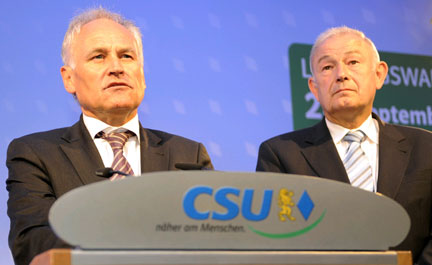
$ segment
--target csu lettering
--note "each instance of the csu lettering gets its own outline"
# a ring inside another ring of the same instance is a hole
[[[252,212],[252,205],[254,193],[254,189],[245,189],[243,193],[243,197],[241,201],[241,210],[236,202],[229,199],[227,195],[232,195],[236,197],[240,197],[240,189],[232,187],[223,187],[215,191],[214,196],[213,195],[213,188],[206,186],[198,186],[192,188],[185,193],[183,200],[183,208],[186,215],[193,219],[200,220],[205,220],[210,218],[214,220],[231,220],[237,217],[240,211],[244,218],[251,221],[260,221],[265,219],[269,215],[272,199],[273,190],[264,190],[260,211],[257,214]],[[208,210],[209,211],[198,211],[195,207],[195,202],[200,199],[201,196],[213,196],[215,202],[227,210],[224,212],[220,212]]]

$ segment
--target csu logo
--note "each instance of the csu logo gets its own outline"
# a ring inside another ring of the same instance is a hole
[[[242,190],[243,196],[239,204],[228,198],[228,195],[240,197],[241,190],[233,187],[223,187],[214,191],[212,187],[206,186],[197,186],[188,190],[185,194],[183,200],[183,208],[186,215],[191,218],[197,220],[205,220],[209,219],[222,221],[226,221],[234,219],[240,214],[248,221],[258,222],[266,219],[270,214],[272,207],[273,190],[267,189],[263,190],[263,195],[259,204],[260,206],[258,213],[252,212],[252,205],[254,194],[254,189],[246,189]],[[301,214],[304,223],[308,220],[314,208],[314,203],[305,189],[297,203],[293,200],[294,192],[282,187],[277,193],[278,197],[277,203],[278,207],[278,218],[280,222],[295,222],[301,220],[293,214],[293,210],[296,206]],[[249,225],[248,228],[255,233],[261,236],[271,238],[287,238],[301,235],[313,229],[321,222],[325,215],[326,211],[325,209],[320,217],[315,221],[309,225],[298,230],[282,233],[269,233],[258,230]],[[202,211],[198,211],[195,207],[195,203],[199,200],[201,196],[211,196],[216,203],[225,209],[221,212],[209,209]]]
[[[218,204],[226,209],[225,213],[214,211],[212,212],[210,217],[210,211],[200,212],[195,209],[195,202],[198,196],[208,195],[213,197],[213,188],[206,186],[198,186],[190,189],[185,195],[183,201],[183,207],[184,211],[190,218],[198,220],[205,220],[210,218],[214,220],[222,220],[224,221],[231,220],[237,217],[240,211],[239,206],[234,202],[228,199],[227,195],[231,194],[237,197],[240,195],[240,189],[229,187],[224,187],[217,190],[214,195],[214,199]],[[272,190],[264,190],[264,194],[261,206],[261,210],[258,214],[254,214],[251,210],[254,191],[253,189],[246,189],[245,188],[241,206],[241,211],[242,215],[246,220],[253,221],[260,221],[266,219],[269,214],[273,192]]]

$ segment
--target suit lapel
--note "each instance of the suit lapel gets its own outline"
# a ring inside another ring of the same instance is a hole
[[[161,169],[169,170],[169,151],[161,144],[163,140],[150,130],[145,129],[140,125],[140,134],[141,142],[140,140],[141,152],[141,173],[156,171],[161,171]]]
[[[377,191],[394,199],[398,191],[407,167],[409,157],[411,150],[411,148],[404,136],[399,133],[395,128],[385,124],[379,118],[375,116],[379,124],[379,169]]]
[[[313,127],[310,134],[305,136],[305,148],[301,149],[305,158],[319,177],[349,183],[349,180],[345,169],[334,144],[324,119],[322,121]]]
[[[102,178],[96,176],[95,173],[96,170],[104,167],[103,163],[98,151],[85,126],[81,117],[80,121],[68,129],[63,136],[64,143],[59,145],[70,161],[84,185],[87,184],[102,180]]]

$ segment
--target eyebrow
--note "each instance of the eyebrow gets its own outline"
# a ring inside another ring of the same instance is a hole
[[[362,53],[358,50],[352,50],[354,51],[349,51],[345,53],[346,55],[349,54],[347,55],[352,54],[360,54]]]
[[[107,53],[107,49],[103,48],[94,48],[96,49],[92,49],[87,52],[87,56],[89,56],[95,53]]]
[[[317,63],[319,64],[320,62],[328,58],[329,58],[331,57],[327,55],[323,55],[325,56],[320,57]]]
[[[138,54],[137,53],[134,49],[130,48],[119,48],[121,49],[117,50],[117,52],[123,54],[121,53],[125,53],[129,52],[134,54]]]
[[[87,54],[88,56],[95,53],[102,53],[106,54],[108,51],[108,49],[106,48],[99,47],[94,49],[93,49],[88,52]],[[125,53],[130,52],[134,54],[136,54],[136,52],[131,48],[119,48],[121,49],[115,51],[118,53]]]
[[[352,50],[354,51],[349,51],[344,53],[344,55],[357,54],[361,54],[359,50]],[[319,64],[322,61],[331,57],[332,56],[327,55],[323,55],[325,56],[320,57],[317,63]]]

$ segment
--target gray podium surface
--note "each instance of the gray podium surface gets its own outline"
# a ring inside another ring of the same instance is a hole
[[[332,250],[386,250],[399,244],[405,237],[408,232],[410,223],[408,215],[400,205],[387,197],[355,188],[343,183],[312,177],[273,173],[250,173],[203,171],[179,171],[150,173],[113,182],[107,181],[91,184],[71,191],[58,199],[51,209],[49,218],[51,226],[58,236],[72,245],[85,250],[179,250]]]
[[[311,254],[310,252],[295,252],[297,253],[282,251],[120,251],[108,253],[107,251],[86,251],[74,250],[71,254],[71,264],[76,265],[93,265],[102,264],[106,265],[129,264],[398,264],[398,261],[396,252],[354,253],[356,252],[327,252]]]
[[[118,251],[109,253],[106,251],[86,251],[74,250],[71,254],[71,265],[97,265],[102,264],[106,265],[129,264],[398,264],[398,260],[396,252],[376,252],[372,253],[338,252],[331,252],[313,253],[307,252],[265,251]]]
[[[157,265],[184,264],[201,264],[205,265],[220,264],[230,265],[231,264],[252,264],[256,265],[273,264],[284,264],[288,265],[299,264],[307,265],[324,264],[362,264],[412,265],[412,261],[410,252],[404,251],[375,251],[371,252],[359,251],[252,251],[195,251],[191,250],[185,251],[125,251],[109,251],[53,249],[39,255],[32,261],[31,265],[140,265],[159,264]]]

